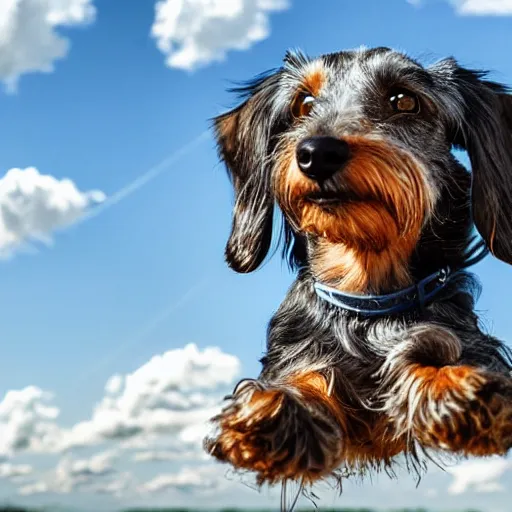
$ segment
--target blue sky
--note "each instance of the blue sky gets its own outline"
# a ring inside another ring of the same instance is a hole
[[[232,192],[207,130],[209,118],[234,104],[225,91],[231,81],[242,80],[279,65],[286,49],[298,47],[313,55],[361,46],[387,45],[429,62],[453,54],[465,65],[492,69],[494,78],[512,85],[512,2],[508,0],[423,1],[389,0],[324,0],[315,3],[304,0],[212,0],[213,18],[200,0],[161,2],[159,18],[155,16],[155,1],[49,0],[43,10],[30,0],[15,0],[0,8],[0,79],[4,83],[0,95],[0,229],[2,338],[0,398],[0,499],[38,505],[56,503],[94,510],[131,504],[164,505],[275,505],[277,493],[256,493],[200,457],[197,445],[197,417],[177,420],[180,410],[190,410],[200,418],[237,376],[256,376],[265,341],[266,324],[293,278],[277,257],[250,276],[235,275],[223,263],[223,252],[230,225]],[[451,508],[469,506],[495,512],[508,510],[512,477],[509,461],[494,461],[457,467],[446,475],[433,471],[416,490],[412,478],[404,476],[397,484],[381,477],[372,483],[348,484],[341,499],[326,491],[322,505],[428,505]],[[478,306],[493,334],[511,339],[509,289],[512,285],[512,270],[490,258],[476,268],[485,288]],[[155,402],[165,398],[164,434],[156,432]],[[135,426],[141,433],[124,440],[107,429],[114,424],[119,427]],[[179,397],[166,395],[166,387],[179,382],[179,376],[191,380]],[[183,364],[204,372],[183,374]],[[189,405],[173,406],[178,398]]]

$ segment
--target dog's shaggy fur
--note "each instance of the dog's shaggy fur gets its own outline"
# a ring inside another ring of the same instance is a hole
[[[207,450],[217,459],[256,473],[260,483],[302,479],[309,484],[345,468],[352,470],[389,467],[400,453],[419,461],[420,449],[478,456],[506,453],[512,444],[512,387],[510,355],[503,342],[481,331],[473,306],[477,285],[472,275],[462,270],[425,308],[373,318],[345,311],[319,298],[314,289],[315,281],[352,294],[386,294],[408,287],[441,268],[463,269],[471,258],[476,228],[494,256],[512,264],[512,99],[504,86],[487,80],[484,72],[465,69],[451,58],[428,67],[387,48],[339,52],[312,59],[297,53],[288,53],[281,68],[256,79],[241,90],[243,101],[238,107],[214,120],[221,157],[229,170],[236,196],[232,229],[226,251],[227,263],[238,272],[252,272],[262,263],[270,247],[274,204],[283,212],[287,255],[299,275],[269,325],[267,350],[259,379],[240,382],[216,422],[218,433],[205,441]],[[473,172],[466,170],[452,154],[453,146],[468,151]]]

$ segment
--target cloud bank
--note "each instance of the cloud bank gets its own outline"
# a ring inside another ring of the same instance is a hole
[[[214,347],[200,349],[192,343],[184,347],[168,351],[152,358],[132,373],[113,375],[106,383],[104,396],[93,409],[90,418],[69,427],[59,424],[60,411],[53,395],[35,386],[9,391],[0,403],[0,478],[13,479],[18,476],[25,477],[18,484],[17,492],[24,496],[49,493],[91,492],[118,496],[127,492],[141,494],[172,489],[181,492],[216,489],[222,486],[224,469],[206,461],[202,448],[202,440],[207,431],[209,418],[218,412],[223,397],[232,387],[240,372],[240,360]],[[127,461],[138,467],[149,462],[183,463],[187,461],[190,465],[154,477],[146,482],[137,480],[135,474],[119,470],[127,467]],[[49,471],[38,471],[37,467],[15,464],[18,456],[49,454],[59,458],[55,467]],[[76,458],[75,451],[96,450],[91,456]]]

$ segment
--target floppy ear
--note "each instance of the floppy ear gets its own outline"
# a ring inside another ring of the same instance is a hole
[[[276,107],[279,72],[260,77],[242,89],[237,89],[247,98],[239,107],[214,119],[214,127],[220,156],[227,166],[235,192],[235,204],[233,212],[232,228],[225,252],[227,262],[235,271],[243,273],[251,272],[260,266],[268,252],[271,244],[274,201],[271,186],[271,173],[270,158],[275,144],[274,139],[279,113]]]
[[[467,151],[472,167],[472,189],[471,194],[473,219],[476,227],[494,256],[512,265],[512,99],[505,86],[484,79],[487,73],[465,69],[456,65],[453,76],[457,89],[459,117],[453,142]]]

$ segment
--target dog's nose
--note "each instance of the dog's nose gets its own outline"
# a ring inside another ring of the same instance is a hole
[[[317,181],[322,181],[331,177],[346,164],[350,156],[349,145],[344,140],[325,136],[318,136],[305,139],[299,143],[296,152],[296,156],[299,168],[306,176]]]

